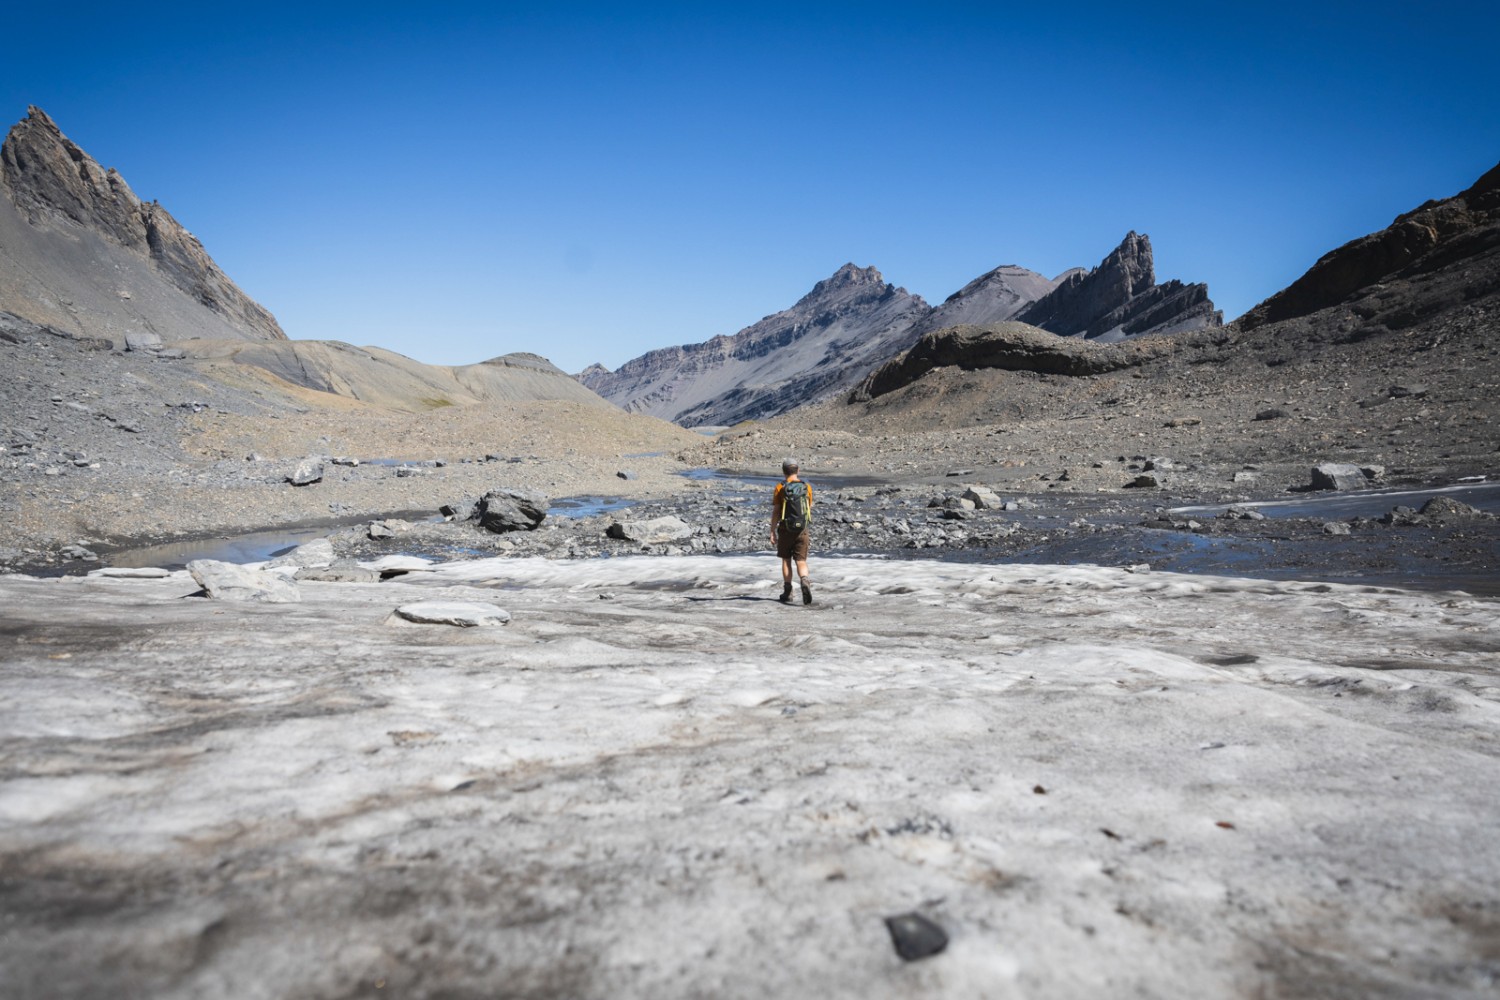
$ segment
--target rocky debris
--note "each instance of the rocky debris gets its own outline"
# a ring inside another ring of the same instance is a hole
[[[369,522],[366,531],[367,537],[371,539],[385,539],[409,532],[413,526],[410,521],[397,518],[388,518]]]
[[[1252,508],[1237,506],[1230,506],[1217,516],[1222,520],[1252,520],[1256,521],[1265,520],[1265,515]]]
[[[463,627],[493,627],[502,626],[510,622],[512,616],[509,612],[492,604],[479,602],[443,601],[422,601],[396,607],[394,614],[403,620],[420,624],[436,624]]]
[[[1351,534],[1351,527],[1348,523],[1332,521],[1333,522],[1325,522],[1322,526],[1322,530],[1325,534],[1332,535],[1347,535]]]
[[[1337,491],[1361,489],[1370,485],[1370,477],[1358,466],[1345,463],[1322,463],[1311,469],[1311,483],[1309,488],[1313,490],[1330,490]]]
[[[629,411],[649,414],[687,426],[732,425],[747,419],[763,419],[850,388],[876,366],[905,350],[916,338],[914,325],[932,310],[921,298],[886,282],[876,269],[855,267],[851,262],[817,285],[794,306],[765,318],[731,336],[719,336],[702,343],[657,349],[623,364],[612,373],[594,365],[578,376],[584,385]]]
[[[694,528],[685,521],[673,514],[648,520],[636,520],[614,521],[606,530],[607,537],[648,545],[662,544],[686,539],[692,536]]]
[[[949,940],[947,934],[940,926],[921,914],[910,912],[884,919],[896,953],[905,961],[910,962],[934,956],[945,950]]]
[[[325,470],[323,462],[316,458],[308,457],[298,463],[291,473],[286,476],[286,481],[295,486],[305,486],[320,482],[323,478]]]
[[[1144,473],[1135,477],[1125,484],[1123,488],[1132,489],[1154,489],[1159,488],[1163,485],[1155,474]]]
[[[1131,232],[1093,271],[1071,273],[1061,279],[1052,291],[1017,314],[1016,320],[1057,334],[1110,341],[1152,333],[1174,333],[1222,324],[1222,313],[1215,308],[1204,284],[1185,285],[1176,279],[1159,285],[1155,282],[1153,253],[1148,235]]]
[[[326,566],[334,562],[335,556],[332,541],[327,538],[320,538],[301,544],[291,551],[266,562],[263,568],[272,569],[283,567],[311,567]]]
[[[302,599],[295,583],[276,572],[251,569],[241,565],[215,560],[195,560],[187,564],[187,571],[212,599],[235,602],[294,603]]]
[[[98,554],[82,545],[65,545],[59,550],[59,554],[62,559],[68,561],[75,561],[94,562],[98,560]]]
[[[543,494],[527,491],[506,489],[491,491],[477,501],[469,519],[478,521],[480,526],[489,531],[498,534],[517,531],[532,531],[546,518],[549,505],[548,499]]]

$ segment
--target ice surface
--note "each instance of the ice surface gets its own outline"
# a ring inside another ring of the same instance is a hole
[[[685,996],[1492,995],[1500,977],[1500,601],[1461,594],[1051,566],[814,558],[815,605],[781,606],[778,564],[770,557],[622,558],[599,560],[490,559],[440,565],[382,584],[302,583],[301,605],[229,605],[198,598],[189,578],[0,579],[6,655],[0,673],[0,964],[17,995],[340,996],[383,989],[395,995]],[[395,606],[426,600],[498,602],[514,616],[503,630],[383,625]],[[895,954],[883,920],[914,910],[941,925],[951,941],[943,954],[908,965]]]

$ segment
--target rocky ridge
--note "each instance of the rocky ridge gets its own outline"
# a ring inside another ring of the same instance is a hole
[[[1208,298],[1206,285],[1156,284],[1150,238],[1132,232],[1095,270],[1073,269],[1052,280],[1018,265],[1004,265],[976,278],[935,308],[885,282],[877,270],[847,264],[794,306],[730,337],[718,337],[704,343],[656,350],[626,363],[614,372],[594,364],[578,375],[579,381],[628,410],[649,413],[685,425],[729,425],[745,419],[765,419],[853,388],[877,368],[896,357],[933,331],[956,325],[980,325],[1018,319],[1050,333],[1111,341],[1153,333],[1174,333],[1218,325],[1223,317]]]
[[[104,168],[67,137],[40,108],[30,107],[26,118],[11,129],[0,149],[0,305],[13,314],[36,323],[111,341],[114,345],[155,344],[197,337],[242,340],[286,340],[272,314],[247,296],[216,266],[199,241],[158,203],[140,200],[117,171]]]
[[[921,298],[886,282],[874,267],[860,268],[849,262],[821,282],[791,308],[768,316],[732,336],[720,336],[702,343],[656,350],[628,362],[612,373],[594,365],[579,376],[584,385],[631,412],[645,413],[685,425],[723,425],[789,410],[848,388],[879,362],[911,345],[913,325],[932,311]]]
[[[1174,279],[1162,284],[1156,284],[1153,252],[1148,235],[1131,232],[1097,267],[1087,272],[1073,271],[1061,278],[1053,289],[1015,314],[1017,320],[1057,334],[1109,341],[1155,333],[1174,333],[1222,324],[1222,315],[1209,299],[1206,284],[1185,285]]]

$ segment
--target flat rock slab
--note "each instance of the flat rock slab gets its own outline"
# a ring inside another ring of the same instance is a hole
[[[438,624],[465,627],[491,627],[505,625],[511,620],[511,613],[494,605],[480,602],[436,601],[426,601],[399,606],[394,614],[407,621],[422,624]]]
[[[213,560],[196,560],[188,563],[187,570],[196,582],[215,600],[268,603],[295,603],[301,600],[300,592],[295,583],[276,573],[250,569],[236,564]]]
[[[88,576],[95,577],[149,579],[164,578],[171,575],[171,571],[160,567],[104,567],[89,572]]]

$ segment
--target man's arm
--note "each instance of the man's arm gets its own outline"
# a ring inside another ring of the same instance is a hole
[[[773,545],[777,543],[779,519],[778,516],[779,500],[783,487],[779,484],[773,492],[771,503],[770,538]]]

